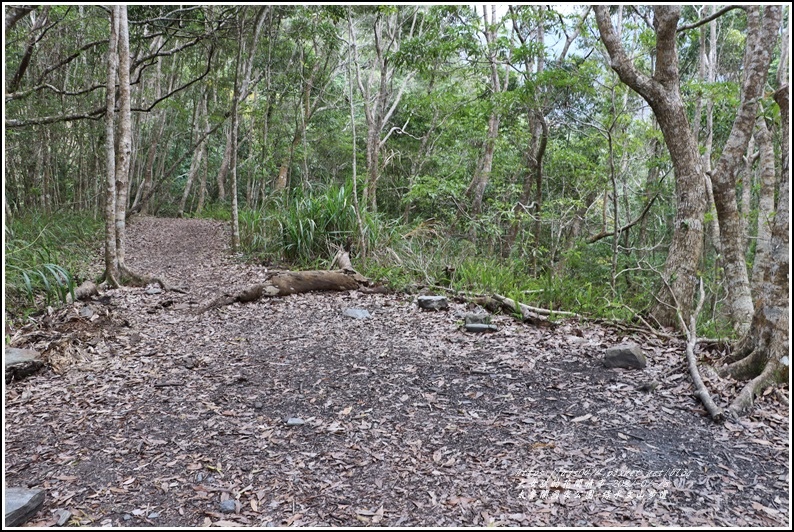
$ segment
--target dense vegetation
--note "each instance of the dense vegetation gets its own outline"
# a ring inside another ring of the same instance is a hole
[[[165,216],[209,216],[238,222],[241,250],[255,259],[322,268],[338,246],[351,246],[357,268],[400,289],[422,286],[504,294],[538,306],[624,320],[646,314],[665,287],[662,275],[676,217],[676,180],[664,137],[648,104],[611,70],[590,8],[553,8],[526,5],[479,12],[464,6],[251,6],[129,6],[132,101],[132,154],[129,178],[129,212]],[[16,317],[23,308],[54,302],[88,274],[84,264],[101,240],[105,179],[103,107],[107,74],[108,12],[101,6],[43,6],[6,21],[5,281],[8,306]],[[740,100],[748,22],[745,10],[737,9],[677,34],[681,89],[691,127],[706,157],[716,162],[730,134]],[[752,273],[759,235],[774,215],[780,156],[771,183],[763,175],[762,138],[780,154],[780,114],[770,95],[787,79],[784,38],[774,48],[756,133],[735,186],[744,231],[746,264]],[[705,249],[697,268],[708,294],[698,332],[712,337],[734,334],[725,304],[725,277],[713,208],[708,211]],[[644,72],[654,69],[656,38],[651,7],[624,7],[612,11],[623,44]],[[679,28],[709,15],[708,6],[683,6]],[[236,101],[238,122],[233,129],[230,118]]]

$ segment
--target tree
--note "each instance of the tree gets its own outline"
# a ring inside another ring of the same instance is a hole
[[[357,85],[362,98],[367,130],[366,153],[367,178],[364,188],[362,201],[373,211],[377,211],[377,185],[380,175],[380,159],[381,151],[392,134],[402,128],[393,127],[381,138],[383,132],[401,101],[405,88],[414,75],[412,70],[399,83],[399,87],[395,90],[394,86],[397,74],[397,65],[390,58],[399,51],[402,41],[422,34],[424,18],[420,16],[420,7],[410,6],[381,6],[376,9],[372,20],[373,38],[373,50],[372,65],[365,79],[362,74],[363,68],[361,64],[352,8],[348,8],[348,23]]]
[[[110,17],[111,28],[108,55],[108,74],[106,99],[107,107],[105,116],[106,132],[107,184],[105,202],[105,268],[104,279],[111,286],[119,286],[125,278],[134,275],[126,268],[125,261],[127,191],[127,183],[129,175],[131,148],[130,63],[129,36],[126,6],[112,6]],[[115,129],[115,108],[118,103],[119,111],[117,135]],[[118,99],[116,99],[116,80],[118,76]]]
[[[761,290],[755,305],[755,310],[749,331],[736,345],[733,353],[728,360],[732,362],[721,369],[721,373],[739,379],[751,379],[732,403],[731,411],[738,415],[745,412],[752,406],[755,395],[771,384],[787,382],[790,370],[789,328],[790,324],[789,277],[790,273],[789,238],[790,181],[789,124],[789,86],[785,85],[776,91],[775,98],[781,112],[781,136],[782,172],[777,209],[772,226],[769,252],[764,258]]]
[[[485,41],[486,48],[485,52],[490,74],[490,89],[493,97],[486,138],[481,156],[466,193],[472,200],[472,213],[476,215],[480,214],[485,190],[490,179],[493,162],[496,141],[499,135],[500,117],[500,110],[497,101],[498,95],[506,91],[508,87],[509,77],[509,65],[498,58],[498,45],[497,41],[498,25],[496,18],[496,6],[491,4],[490,17],[486,6],[482,5],[482,31]],[[504,80],[501,79],[501,70],[504,65]]]
[[[704,192],[704,173],[696,139],[689,125],[685,103],[681,97],[676,36],[677,25],[680,15],[680,6],[654,6],[653,26],[656,39],[656,58],[653,75],[649,76],[640,70],[627,55],[610,19],[609,6],[594,6],[595,14],[601,37],[609,55],[610,65],[622,81],[643,97],[651,107],[662,131],[674,167],[676,192],[676,213],[672,240],[664,269],[665,282],[670,286],[672,294],[662,294],[652,313],[660,323],[672,326],[677,325],[674,301],[680,302],[685,323],[689,322],[697,280],[697,268],[703,249],[703,226],[706,209],[706,198]]]
[[[744,62],[744,79],[741,91],[741,102],[730,134],[710,178],[713,185],[715,203],[720,226],[720,235],[729,309],[736,332],[741,335],[747,332],[753,315],[753,306],[745,257],[744,239],[736,195],[736,177],[743,165],[743,158],[753,131],[759,106],[758,102],[762,97],[780,22],[781,6],[749,6],[745,8],[747,14],[748,28]]]

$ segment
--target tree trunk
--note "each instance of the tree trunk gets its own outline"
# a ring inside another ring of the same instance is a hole
[[[732,403],[731,411],[738,415],[747,412],[753,404],[754,397],[770,384],[788,382],[790,364],[789,341],[790,312],[789,287],[790,258],[789,253],[789,181],[789,87],[786,85],[775,93],[775,99],[781,109],[781,133],[782,171],[778,206],[771,232],[770,248],[763,265],[763,280],[757,300],[750,330],[737,345],[734,354],[729,358],[735,362],[721,368],[721,373],[739,379],[752,378]]]
[[[488,128],[483,153],[475,173],[466,192],[472,202],[472,214],[475,216],[481,213],[484,192],[490,179],[496,141],[499,135],[500,117],[495,102],[488,123]],[[491,48],[495,45],[497,35],[495,25],[495,6],[491,5],[490,22],[486,6],[482,6],[482,14],[484,25],[483,33],[485,38],[489,64],[491,72],[491,89],[494,96],[506,90],[508,83],[508,74],[506,70],[504,84],[500,82],[499,67],[495,51]]]
[[[757,137],[760,155],[759,166],[759,176],[760,186],[755,253],[752,272],[752,293],[759,295],[763,287],[763,273],[770,247],[771,229],[775,212],[774,198],[775,200],[776,178],[774,152],[771,134],[762,115],[758,117],[758,124]]]
[[[115,287],[119,286],[115,226],[116,199],[116,182],[115,125],[116,81],[118,70],[118,60],[119,6],[112,6],[110,18],[110,33],[108,49],[108,76],[106,88],[105,141],[106,163],[105,218],[105,270],[104,277],[109,286]]]
[[[685,323],[689,322],[695,291],[697,266],[701,258],[703,245],[703,225],[706,205],[702,164],[696,140],[689,125],[685,105],[681,97],[676,42],[676,30],[681,6],[654,6],[654,25],[657,41],[657,56],[653,78],[641,72],[628,57],[618,36],[613,28],[608,6],[594,6],[595,13],[602,40],[608,51],[611,65],[623,82],[641,95],[650,105],[663,133],[673,165],[676,178],[676,211],[673,236],[663,274],[673,294],[663,292],[651,314],[663,325],[678,326],[674,301],[679,301]]]
[[[742,100],[729,137],[711,176],[720,227],[727,298],[734,329],[740,336],[747,332],[754,313],[745,256],[744,239],[736,195],[736,176],[742,167],[743,161],[756,119],[759,99],[763,96],[763,91],[774,47],[776,42],[781,10],[779,6],[765,6],[762,21],[761,6],[746,7],[748,23],[748,33],[744,64],[744,80],[742,88]]]
[[[116,171],[116,192],[117,196],[115,218],[116,251],[119,270],[124,274],[126,269],[125,260],[126,236],[126,216],[128,197],[128,187],[132,141],[131,114],[130,61],[129,37],[127,13],[127,6],[123,5],[119,7],[119,34],[118,38],[119,70],[119,88],[118,153]]]
[[[177,217],[183,217],[185,208],[192,184],[201,168],[203,153],[204,152],[205,140],[199,140],[194,153],[182,197],[180,203]],[[195,125],[197,132],[197,138],[201,139],[206,132],[206,121],[205,117],[206,109],[206,90],[205,90],[198,107]]]

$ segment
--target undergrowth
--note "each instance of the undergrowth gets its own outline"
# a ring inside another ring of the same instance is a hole
[[[88,268],[94,256],[94,248],[101,239],[102,221],[83,214],[68,212],[46,215],[34,212],[15,217],[5,227],[4,260],[4,272],[6,315],[13,318],[23,318],[43,306],[66,302],[68,296],[88,274]]]

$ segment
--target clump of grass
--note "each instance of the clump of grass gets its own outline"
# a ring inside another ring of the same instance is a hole
[[[38,213],[30,213],[12,219],[10,225],[5,227],[5,293],[8,313],[12,316],[23,315],[34,311],[43,305],[66,302],[69,295],[74,296],[74,290],[79,280],[87,275],[87,269],[92,260],[95,246],[100,240],[102,222],[85,215],[74,213],[61,213],[53,215],[45,215]]]
[[[348,248],[361,240],[352,194],[352,187],[349,182],[346,186],[334,185],[306,191],[294,190],[290,196],[279,197],[268,202],[261,209],[240,211],[241,246],[244,252],[253,255],[270,255],[301,266],[317,266],[333,257],[338,247]],[[369,250],[389,235],[389,225],[376,215],[363,211],[362,218],[364,247]]]

